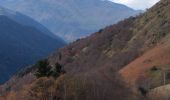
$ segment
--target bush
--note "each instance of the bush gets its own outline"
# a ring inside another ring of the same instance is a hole
[[[154,66],[149,70],[154,71],[160,70],[155,66]]]

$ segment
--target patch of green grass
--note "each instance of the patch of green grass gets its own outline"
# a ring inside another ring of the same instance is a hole
[[[150,87],[151,89],[162,85],[163,79],[162,74],[162,70],[155,66],[154,66],[149,70],[147,71],[147,75],[150,81]]]
[[[162,65],[161,67],[159,66],[154,66],[147,71],[146,73],[147,77],[150,81],[149,80],[150,88],[151,89],[164,85],[164,81],[163,83],[164,79],[163,72],[164,74],[164,72],[169,70],[169,66],[167,65]],[[170,84],[170,80],[166,79],[166,84]]]

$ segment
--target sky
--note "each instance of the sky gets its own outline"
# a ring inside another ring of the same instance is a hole
[[[153,5],[159,1],[160,0],[109,0],[117,3],[120,3],[128,6],[129,7],[130,7],[137,10],[144,10],[153,6]]]

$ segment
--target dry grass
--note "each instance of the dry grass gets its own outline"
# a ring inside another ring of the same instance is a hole
[[[151,100],[169,100],[170,98],[170,85],[164,85],[166,86],[161,86],[151,90],[148,94],[148,99]]]

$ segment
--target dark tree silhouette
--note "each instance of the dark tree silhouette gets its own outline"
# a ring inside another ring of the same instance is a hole
[[[52,71],[51,73],[54,78],[56,78],[60,76],[63,72],[63,66],[57,62],[55,65],[55,66]]]
[[[50,67],[47,59],[44,60],[39,61],[36,65],[35,65],[38,69],[36,73],[35,74],[38,78],[41,77],[51,76],[50,75],[51,65]]]

